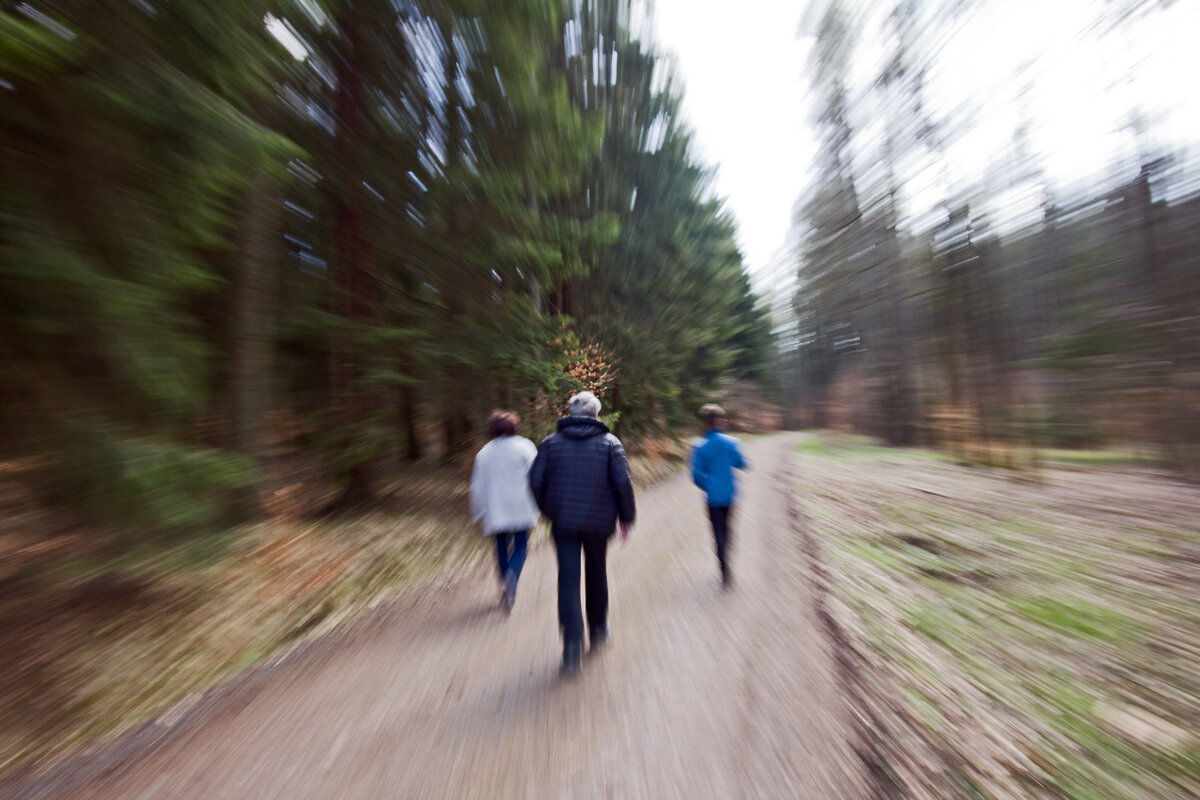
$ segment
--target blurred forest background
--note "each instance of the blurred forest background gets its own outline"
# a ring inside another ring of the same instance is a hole
[[[879,436],[890,443],[944,446],[965,459],[1022,466],[1038,447],[1131,447],[1195,475],[1200,461],[1200,294],[1197,172],[1183,154],[1157,145],[1152,115],[1128,109],[1133,150],[1087,186],[1054,187],[1020,125],[979,186],[944,181],[929,213],[912,211],[913,164],[936,175],[974,123],[970,101],[953,107],[926,95],[926,77],[944,39],[979,3],[809,4],[801,29],[814,40],[807,69],[818,145],[813,184],[797,202],[789,283],[754,290],[707,167],[696,160],[671,64],[640,37],[647,9],[626,0],[592,1],[319,3],[314,0],[227,0],[201,4],[25,2],[0,5],[3,181],[0,225],[3,458],[25,493],[94,524],[179,530],[253,517],[291,487],[334,487],[327,511],[371,500],[398,464],[469,454],[488,409],[507,405],[524,412],[530,437],[546,434],[565,397],[583,387],[600,393],[609,419],[632,444],[680,432],[703,399],[725,400],[749,427],[784,421],[791,426],[832,426]],[[1096,23],[1103,37],[1159,9],[1153,2],[1102,3]],[[855,41],[874,18],[884,54]]]
[[[793,317],[781,317],[781,383],[800,402],[790,407],[793,424],[867,432],[893,445],[943,446],[964,460],[1025,468],[1036,457],[1034,448],[1115,448],[1165,462],[1195,477],[1200,465],[1200,177],[1193,140],[1176,142],[1156,130],[1166,112],[1144,96],[1115,111],[1124,121],[1120,131],[1090,131],[1097,139],[1114,132],[1120,147],[1088,177],[1063,186],[1033,142],[1040,120],[1027,109],[1049,63],[1084,56],[1078,42],[1056,41],[1003,81],[998,93],[1015,96],[1009,144],[986,153],[982,181],[951,174],[953,156],[994,121],[985,114],[997,101],[982,91],[951,98],[930,89],[933,72],[969,68],[946,61],[945,49],[987,3],[903,0],[890,4],[811,2],[802,27],[814,40],[807,69],[818,148],[813,184],[796,205],[792,263],[798,274]],[[1096,4],[1080,26],[1096,48],[1155,47],[1138,25],[1159,23],[1171,3],[1115,0]],[[1034,41],[1049,23],[1036,15],[1018,20]],[[1098,74],[1101,64],[1074,64],[1079,75]],[[1117,83],[1144,77],[1115,69]],[[1005,22],[1020,10],[1001,7],[996,16]],[[1004,39],[997,48],[1016,49],[1023,43]],[[1091,89],[1081,82],[1064,99]]]
[[[329,510],[376,498],[381,477],[398,463],[470,453],[490,408],[514,407],[527,417],[526,435],[545,436],[569,394],[587,387],[604,397],[606,418],[633,440],[675,432],[722,380],[764,381],[772,347],[766,312],[755,300],[734,239],[735,229],[690,150],[669,65],[629,33],[630,3],[434,2],[325,3],[232,0],[214,3],[4,3],[0,8],[3,215],[0,225],[3,454],[46,502],[96,522],[149,529],[194,527],[254,515],[303,466],[339,491]]]

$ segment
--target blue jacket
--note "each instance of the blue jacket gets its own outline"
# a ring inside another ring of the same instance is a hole
[[[694,483],[706,493],[708,505],[715,507],[730,507],[737,495],[732,469],[748,469],[737,438],[722,433],[715,428],[709,430],[704,436],[694,442],[691,455],[691,470]]]
[[[529,471],[530,486],[537,505],[550,521],[554,531],[586,535],[611,535],[618,521],[632,524],[635,514],[634,493],[626,455],[621,443],[602,422],[590,417],[567,417],[559,420],[556,433],[544,439]]]

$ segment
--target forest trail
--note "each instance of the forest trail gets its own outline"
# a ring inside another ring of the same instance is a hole
[[[701,497],[683,474],[639,494],[639,520],[628,543],[610,548],[612,647],[585,662],[582,675],[563,681],[557,671],[561,649],[556,621],[554,556],[548,545],[532,548],[513,615],[500,613],[494,577],[475,568],[401,597],[370,618],[249,676],[154,725],[154,736],[133,737],[18,795],[41,798],[287,798],[830,798],[854,800],[865,795],[829,643],[816,616],[809,559],[790,511],[792,435],[777,435],[746,443],[753,470],[742,475],[742,496],[733,525],[735,587],[721,591]]]

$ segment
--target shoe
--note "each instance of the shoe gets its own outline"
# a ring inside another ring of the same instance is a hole
[[[733,582],[732,576],[727,566],[722,566],[721,571],[721,583],[723,588],[728,589],[732,588]]]
[[[511,613],[514,606],[517,589],[517,576],[511,570],[506,573],[504,581],[504,587],[501,599],[501,606],[507,613]]]
[[[580,673],[582,667],[583,645],[581,641],[579,642],[569,642],[564,644],[563,659],[559,674],[566,677]]]
[[[589,643],[590,649],[594,651],[612,643],[612,635],[608,624],[597,627],[590,628]]]

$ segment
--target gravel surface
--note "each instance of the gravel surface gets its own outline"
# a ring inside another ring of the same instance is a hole
[[[816,616],[813,582],[799,522],[789,511],[791,435],[752,440],[746,445],[752,465],[732,524],[734,588],[720,589],[707,520],[698,491],[681,474],[639,495],[640,518],[628,543],[612,542],[609,565],[613,645],[587,659],[580,677],[560,679],[553,551],[544,544],[531,552],[513,615],[501,614],[495,578],[482,570],[463,571],[400,598],[359,623],[178,710],[103,750],[79,756],[51,777],[13,791],[13,797],[78,798],[602,798],[858,798],[866,795],[828,640]]]

